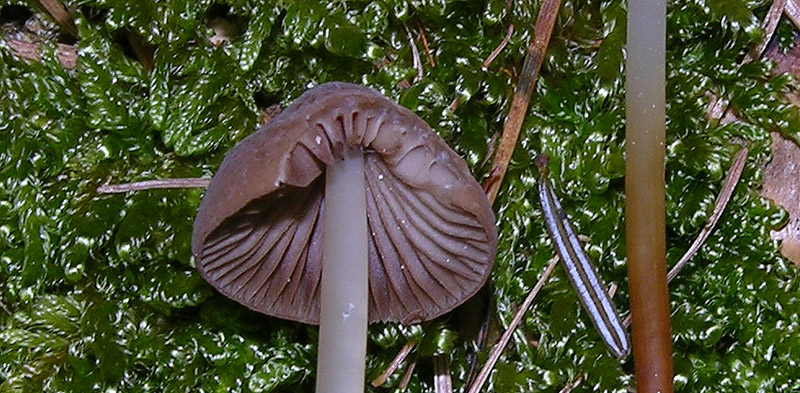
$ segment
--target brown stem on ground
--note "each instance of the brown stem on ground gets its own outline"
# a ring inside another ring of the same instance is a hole
[[[562,389],[559,393],[570,393],[582,383],[584,379],[584,375],[579,375],[569,384]]]
[[[416,355],[414,355],[400,380],[398,387],[400,391],[404,391],[407,387],[413,374],[416,365],[417,359]]]
[[[487,193],[491,203],[495,200],[517,143],[522,124],[529,106],[530,100],[553,29],[560,5],[562,0],[544,0],[538,14],[533,36],[530,41],[520,77],[504,127],[500,142],[492,164],[492,170],[498,169],[497,181],[490,185]]]

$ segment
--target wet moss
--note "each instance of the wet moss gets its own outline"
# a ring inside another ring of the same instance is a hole
[[[383,1],[318,2],[181,1],[132,4],[118,0],[76,2],[78,67],[63,69],[55,53],[56,41],[44,40],[42,61],[23,60],[13,54],[7,36],[0,40],[0,276],[0,391],[311,391],[314,381],[316,329],[255,314],[215,293],[193,269],[189,246],[192,222],[203,190],[151,191],[125,195],[96,195],[97,185],[157,178],[211,176],[228,149],[258,127],[263,103],[286,105],[312,85],[338,79],[371,86],[423,116],[467,161],[479,179],[488,173],[489,141],[501,130],[539,4],[516,4],[508,10],[505,1]],[[762,61],[740,66],[741,59],[763,34],[758,26],[770,2],[693,0],[669,5],[667,192],[668,260],[674,264],[703,226],[739,141],[748,142],[751,154],[741,182],[714,236],[671,287],[677,391],[798,391],[800,376],[794,361],[800,356],[797,271],[780,257],[768,233],[786,220],[785,214],[757,196],[762,166],[769,158],[769,131],[776,130],[798,139],[798,112],[783,101],[782,92],[798,86],[791,77],[770,77],[770,64]],[[521,137],[496,207],[501,242],[493,276],[498,316],[506,324],[553,254],[535,197],[534,154],[549,153],[554,187],[579,232],[590,238],[586,248],[605,280],[619,284],[617,307],[627,309],[623,207],[625,4],[615,0],[578,0],[563,4]],[[556,271],[499,364],[492,380],[496,391],[557,391],[583,374],[578,391],[623,391],[632,381],[632,361],[618,362],[608,354],[560,269]],[[432,390],[432,355],[450,353],[456,389],[463,386],[471,344],[458,336],[455,322],[443,320],[422,328],[388,324],[371,326],[367,376],[377,377],[408,338],[419,340],[419,364],[408,388],[414,392]],[[118,43],[121,31],[133,31],[155,50],[153,70],[147,71]],[[739,121],[721,126],[705,118],[710,92],[736,108]],[[215,44],[211,22],[221,5],[237,33]],[[485,71],[480,65],[502,39],[512,22],[517,28],[507,48]],[[788,21],[781,22],[776,41],[785,49],[794,33]],[[420,53],[421,74],[415,67],[411,39]],[[52,38],[59,36],[55,24],[46,24]],[[432,65],[420,34],[426,35]],[[397,386],[399,372],[385,386]]]

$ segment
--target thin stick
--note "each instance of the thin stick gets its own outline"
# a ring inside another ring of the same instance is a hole
[[[399,383],[398,387],[401,392],[406,389],[414,372],[417,361],[417,357],[415,355],[406,369]]]
[[[486,70],[488,67],[496,58],[503,50],[507,45],[511,38],[514,31],[514,25],[510,24],[507,31],[506,35],[500,43],[491,53],[485,60],[482,64],[482,69]]]
[[[378,387],[385,383],[388,378],[394,373],[396,369],[400,366],[407,356],[412,350],[416,344],[416,340],[409,340],[401,349],[397,354],[383,373],[372,381],[371,383],[373,387]]]
[[[174,179],[168,179],[148,180],[139,182],[107,185],[101,186],[97,188],[97,193],[121,193],[153,189],[166,189],[189,188],[207,188],[212,179],[207,178],[176,178]]]
[[[482,64],[481,69],[486,71],[488,67],[502,51],[506,46],[510,39],[513,33],[514,29],[514,25],[510,24],[506,35],[501,42],[485,60]],[[457,95],[452,101],[448,107],[451,112],[455,112],[458,106],[459,102],[459,98]]]
[[[429,63],[432,68],[435,67],[435,62],[431,54],[427,39],[421,24],[418,23],[418,30],[420,34],[425,52],[429,61]]]
[[[492,164],[492,171],[498,167],[498,180],[489,186],[488,193],[490,202],[494,202],[499,189],[517,143],[523,120],[527,112],[531,97],[552,32],[561,2],[561,0],[544,0],[538,13],[533,35],[529,44],[520,77],[504,127],[498,149]]]
[[[551,260],[536,284],[517,311],[508,327],[497,344],[492,349],[487,360],[475,381],[469,388],[468,393],[476,393],[480,391],[499,358],[503,350],[509,341],[516,328],[520,323],[522,318],[545,283],[549,278],[558,261],[557,257]]]
[[[709,220],[691,245],[676,264],[672,267],[667,275],[667,283],[671,282],[705,243],[713,231],[721,216],[730,200],[739,181],[745,165],[748,153],[748,149],[746,146],[741,148],[736,155],[727,175],[716,201]],[[631,317],[629,314],[623,322],[626,328],[630,325]]]
[[[783,13],[787,4],[787,0],[773,0],[770,8],[762,23],[762,27],[765,32],[764,36],[761,42],[746,55],[742,62],[744,64],[759,58],[772,38],[774,34],[781,16]]]

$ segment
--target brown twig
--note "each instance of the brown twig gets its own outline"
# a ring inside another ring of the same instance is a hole
[[[412,350],[416,344],[416,340],[409,340],[401,349],[390,363],[388,367],[384,371],[381,375],[374,379],[371,383],[373,387],[378,387],[385,383],[386,381],[395,371],[402,363],[408,355]]]
[[[167,179],[149,180],[138,182],[108,185],[104,185],[97,188],[97,193],[121,193],[153,189],[165,189],[188,188],[204,188],[208,186],[212,180],[208,178],[176,178],[172,179]]]
[[[75,38],[78,38],[77,28],[71,18],[70,13],[64,5],[59,0],[39,0],[39,3],[62,29],[71,36]]]
[[[746,146],[741,148],[736,155],[725,179],[721,190],[716,201],[709,220],[691,245],[676,264],[671,268],[667,275],[667,283],[671,282],[688,262],[699,250],[707,240],[714,229],[731,198],[736,187],[741,177],[748,154],[748,149]],[[628,315],[623,322],[624,326],[629,327],[632,316]]]
[[[772,38],[774,34],[781,16],[783,14],[787,4],[787,0],[773,0],[773,1],[762,24],[765,34],[760,43],[749,52],[743,59],[742,64],[744,64],[759,58]]]
[[[518,140],[523,120],[527,112],[530,100],[553,29],[560,5],[561,0],[544,0],[538,14],[533,36],[530,41],[520,77],[504,127],[500,142],[492,164],[492,170],[499,167],[498,179],[494,184],[490,185],[488,193],[490,202],[494,202]]]
[[[607,291],[609,298],[613,298],[617,291],[618,287],[616,283],[611,283]]]
[[[509,41],[513,33],[515,25],[511,24],[508,29],[507,34],[501,42],[485,60],[482,64],[481,69],[485,71],[487,68],[503,50]],[[451,102],[447,109],[451,112],[455,112],[458,106],[459,102],[459,96],[456,96]]]
[[[514,25],[510,24],[507,31],[506,35],[500,43],[491,53],[484,61],[482,64],[482,69],[486,70],[490,64],[491,64],[507,45],[514,32]]]
[[[535,285],[520,307],[515,314],[508,327],[501,337],[498,343],[492,349],[487,360],[475,381],[469,388],[468,393],[476,393],[480,391],[499,358],[503,350],[508,343],[517,326],[521,323],[522,318],[545,283],[550,276],[558,261],[557,257],[551,260]]]
[[[431,67],[431,68],[435,67],[435,62],[430,51],[429,45],[426,36],[422,27],[418,21],[418,29],[420,36],[422,40],[423,46]]]
[[[411,361],[405,371],[399,383],[398,388],[401,391],[405,390],[407,387],[413,374],[417,362],[416,355],[414,355]]]

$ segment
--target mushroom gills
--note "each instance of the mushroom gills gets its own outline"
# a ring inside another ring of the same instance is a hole
[[[417,116],[370,89],[345,83],[327,83],[307,91],[277,117],[229,151],[207,190],[196,220],[192,246],[200,274],[223,294],[252,309],[272,316],[313,324],[319,323],[319,291],[322,257],[321,247],[325,178],[322,174],[350,148],[364,153],[368,234],[369,278],[369,321],[422,322],[451,310],[476,293],[487,280],[494,260],[497,238],[494,216],[485,195],[462,159]]]

